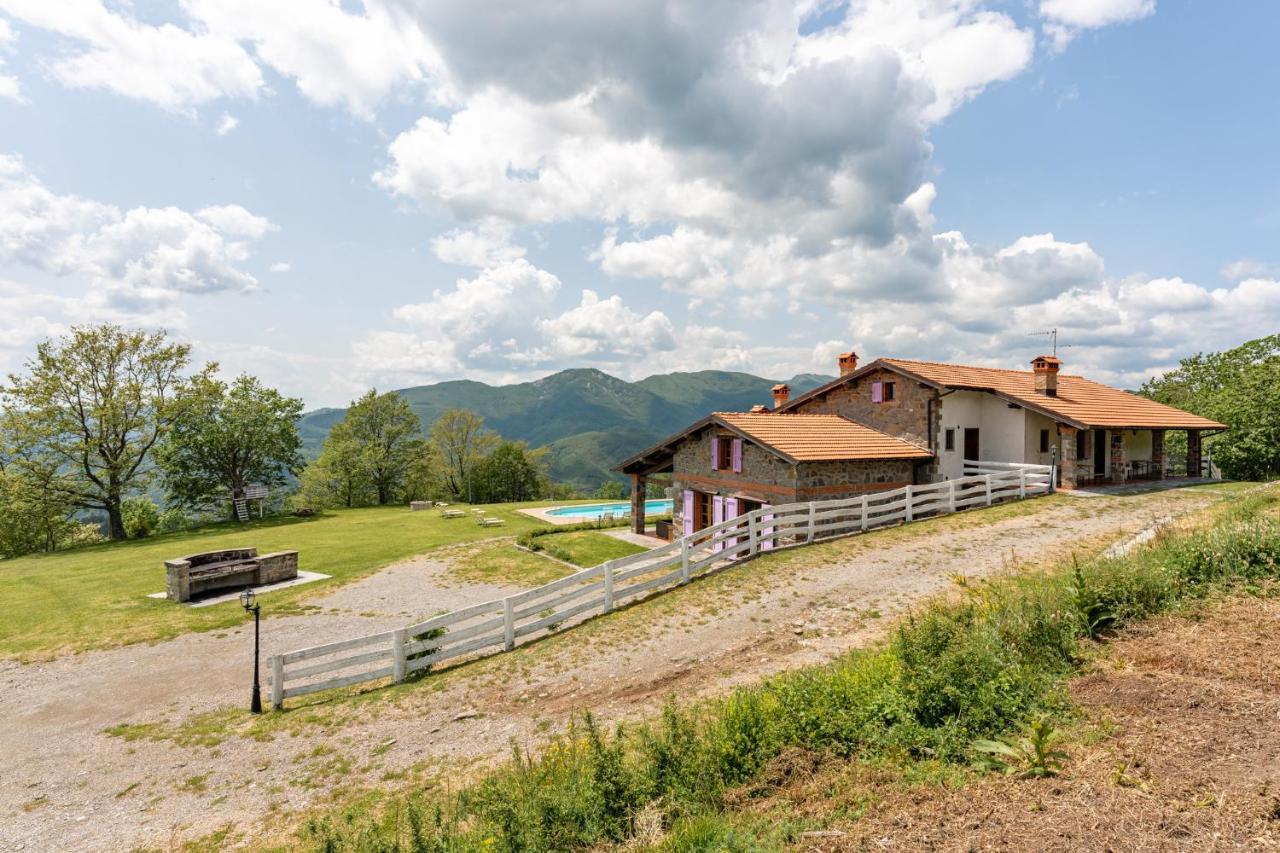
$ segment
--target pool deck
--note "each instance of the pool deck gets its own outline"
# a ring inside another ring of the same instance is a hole
[[[553,525],[570,525],[595,520],[587,517],[557,516],[551,514],[552,510],[560,509],[570,505],[563,504],[554,506],[527,508],[520,508],[519,512]],[[655,515],[666,516],[670,512],[660,512]]]

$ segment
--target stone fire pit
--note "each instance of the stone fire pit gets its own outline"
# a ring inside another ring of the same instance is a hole
[[[195,596],[214,590],[231,587],[258,586],[294,579],[298,576],[298,551],[287,551],[258,555],[256,548],[233,548],[196,554],[165,561],[167,581],[167,598],[183,603]]]

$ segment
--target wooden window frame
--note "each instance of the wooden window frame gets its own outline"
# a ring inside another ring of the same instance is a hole
[[[955,452],[955,438],[956,428],[946,428],[944,431],[944,451],[949,452]]]
[[[1040,429],[1039,442],[1039,453],[1048,453],[1050,450],[1050,438],[1048,429]]]
[[[882,403],[894,402],[896,399],[896,381],[884,381],[882,384]]]

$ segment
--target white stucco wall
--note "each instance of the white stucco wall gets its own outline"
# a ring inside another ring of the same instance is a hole
[[[985,392],[957,391],[941,398],[941,416],[940,465],[942,478],[952,479],[963,475],[964,429],[976,427],[979,431],[979,451],[982,459],[1009,462],[1040,461],[1038,452],[1028,456],[1028,447],[1038,450],[1039,430],[1043,424],[1052,430],[1052,421],[1022,408],[1010,408],[1005,400]],[[945,449],[945,432],[948,428],[955,430],[955,447],[952,452]],[[1051,441],[1056,441],[1056,432],[1051,432]]]

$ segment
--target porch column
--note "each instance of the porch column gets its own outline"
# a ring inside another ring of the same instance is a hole
[[[647,481],[643,474],[632,473],[632,493],[631,498],[633,526],[633,531],[643,535],[645,531],[645,497]]]
[[[1123,483],[1125,478],[1124,457],[1124,439],[1123,430],[1112,430],[1110,434],[1110,472],[1112,481]]]
[[[1200,430],[1188,429],[1187,434],[1186,465],[1188,477],[1199,477],[1201,473],[1202,447]]]
[[[1162,480],[1165,476],[1165,429],[1152,429],[1152,445],[1151,458],[1152,478]]]
[[[1076,428],[1060,424],[1058,428],[1060,439],[1060,447],[1058,463],[1060,487],[1064,489],[1075,489],[1077,485],[1076,459],[1077,453],[1077,443],[1080,437]]]

